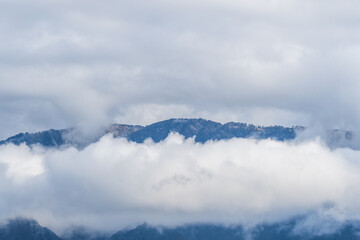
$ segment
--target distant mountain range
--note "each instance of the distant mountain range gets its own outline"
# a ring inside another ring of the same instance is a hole
[[[118,124],[113,124],[90,139],[82,138],[78,136],[79,132],[74,128],[56,130],[52,129],[34,133],[20,133],[5,140],[0,141],[0,145],[11,143],[18,145],[24,143],[28,145],[39,144],[46,147],[58,147],[66,145],[82,148],[89,144],[97,141],[103,136],[110,133],[115,137],[123,137],[138,143],[143,143],[145,139],[150,138],[155,142],[159,142],[165,139],[170,132],[176,132],[182,135],[186,138],[195,137],[195,141],[202,143],[211,140],[219,140],[235,138],[244,138],[267,139],[267,138],[282,141],[295,139],[297,131],[302,131],[304,127],[293,127],[271,126],[263,127],[250,124],[230,122],[225,124],[202,119],[169,119],[146,126]]]
[[[158,122],[146,126],[119,124],[113,124],[91,137],[84,137],[82,133],[75,128],[56,130],[52,129],[34,133],[20,133],[5,140],[0,141],[0,145],[11,143],[18,145],[24,143],[30,146],[35,144],[39,144],[45,147],[51,147],[72,146],[81,149],[92,143],[97,142],[100,138],[106,134],[112,134],[115,138],[120,137],[139,143],[143,143],[146,139],[150,138],[155,142],[159,142],[163,140],[168,136],[170,132],[175,132],[181,134],[186,138],[195,137],[195,142],[204,143],[210,140],[214,141],[235,138],[270,139],[280,141],[286,141],[293,140],[298,134],[303,132],[305,128],[301,126],[290,127],[276,126],[257,126],[252,124],[229,122],[225,124],[203,119],[171,119]],[[324,142],[331,148],[346,147],[354,149],[360,149],[360,140],[356,138],[355,134],[351,131],[337,130],[328,130],[323,138]]]
[[[41,226],[35,220],[23,219],[11,219],[7,224],[0,226],[0,240],[251,240],[334,240],[338,239],[347,240],[360,239],[360,223],[346,223],[335,233],[327,234],[319,232],[312,233],[306,232],[299,232],[296,227],[303,219],[299,218],[285,222],[274,224],[261,224],[250,230],[246,230],[241,226],[226,227],[217,225],[205,224],[178,226],[174,228],[155,228],[144,224],[132,229],[123,230],[107,235],[90,233],[85,229],[80,228],[59,236],[49,229]],[[52,129],[35,133],[21,133],[0,142],[0,144],[14,144],[18,145],[24,143],[30,146],[36,144],[53,148],[73,146],[81,149],[97,141],[106,134],[111,134],[115,137],[122,137],[134,142],[142,143],[150,137],[155,143],[163,140],[172,132],[176,132],[187,138],[194,137],[195,142],[204,143],[210,140],[215,141],[236,138],[271,139],[278,141],[292,141],[300,134],[304,132],[305,127],[259,126],[248,124],[231,122],[224,124],[202,119],[170,119],[146,126],[118,124],[113,124],[92,138],[83,138],[77,129],[73,128],[58,130]],[[356,136],[353,132],[341,130],[328,130],[325,137],[327,145],[333,148],[340,147],[349,147],[355,149],[360,149]]]
[[[82,228],[76,229],[60,237],[49,229],[41,226],[35,220],[23,219],[13,219],[6,224],[0,227],[0,239],[3,240],[250,240],[310,240],[355,240],[360,239],[358,224],[345,224],[338,229],[329,229],[334,231],[330,233],[321,233],[321,231],[316,229],[312,232],[300,231],[296,227],[299,222],[301,224],[302,218],[297,219],[277,224],[262,224],[247,230],[240,226],[224,227],[225,226],[206,224],[188,225],[172,228],[155,228],[144,224],[132,229],[122,230],[112,234],[91,233]]]

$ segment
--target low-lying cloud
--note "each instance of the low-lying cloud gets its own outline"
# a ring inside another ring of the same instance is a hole
[[[285,220],[295,216],[317,213],[317,219],[331,219],[337,222],[360,219],[360,206],[357,200],[360,195],[360,165],[358,161],[360,152],[347,149],[330,150],[317,140],[298,143],[288,143],[269,140],[237,139],[199,144],[190,139],[185,140],[179,134],[171,134],[165,141],[158,143],[148,141],[143,144],[138,144],[122,139],[115,139],[108,135],[81,151],[74,148],[56,149],[30,148],[25,145],[16,146],[12,145],[0,146],[0,218],[5,219],[18,216],[36,218],[41,224],[59,230],[75,225],[81,225],[102,230],[117,230],[124,227],[145,222],[170,226],[187,223],[211,223],[251,225],[262,222],[271,222]],[[313,222],[303,223],[305,227],[314,226]]]

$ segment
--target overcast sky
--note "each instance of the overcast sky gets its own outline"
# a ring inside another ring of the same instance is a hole
[[[77,126],[92,128],[113,122],[137,124],[147,124],[172,117],[201,117],[221,122],[238,121],[259,124],[306,125],[323,125],[327,128],[356,129],[359,121],[360,83],[360,6],[356,0],[337,1],[333,0],[217,0],[125,1],[15,0],[0,0],[0,137],[4,138],[21,131],[30,131]]]
[[[51,128],[80,127],[88,131],[112,123],[146,124],[174,117],[200,117],[222,122],[235,121],[266,125],[277,124],[288,126],[297,125],[360,130],[360,5],[357,0],[196,0],[101,1],[83,0],[0,0],[0,139],[25,131],[32,132]],[[108,136],[82,150],[71,148],[49,149],[8,144],[0,146],[0,222],[10,217],[23,216],[34,218],[44,224],[61,230],[73,224],[108,229],[114,229],[146,221],[152,224],[175,224],[198,222],[210,222],[251,224],[266,221],[272,222],[307,214],[309,222],[303,225],[317,230],[323,227],[333,230],[333,225],[323,224],[325,219],[341,223],[360,219],[359,151],[344,149],[331,150],[317,139],[289,142],[278,142],[270,140],[236,139],[195,145],[192,139],[184,140],[181,136],[172,134],[163,142],[138,144]]]

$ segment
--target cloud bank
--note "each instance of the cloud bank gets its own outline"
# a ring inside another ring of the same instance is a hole
[[[348,149],[330,150],[317,140],[299,143],[278,142],[270,140],[235,139],[201,144],[196,144],[192,139],[184,140],[182,136],[172,133],[165,141],[156,144],[150,141],[143,144],[138,144],[121,139],[114,139],[108,135],[81,151],[71,148],[56,150],[37,147],[30,149],[24,145],[16,146],[12,145],[0,146],[0,219],[4,220],[12,217],[21,216],[35,218],[42,224],[60,231],[70,226],[79,225],[100,230],[114,230],[146,222],[155,225],[173,226],[188,223],[204,223],[253,225],[258,223],[280,221],[301,215],[313,214],[309,222],[302,227],[308,229],[316,223],[330,220],[339,223],[350,220],[360,220],[360,207],[358,200],[360,193],[359,177],[360,167],[358,160],[360,152]]]
[[[337,1],[319,0],[315,1],[281,0],[275,1],[255,0],[250,2],[245,0],[179,1],[118,1],[110,0],[103,3],[96,1],[45,1],[1,0],[0,5],[0,79],[0,137],[4,138],[22,131],[36,131],[44,129],[80,126],[88,130],[110,122],[146,124],[172,117],[201,117],[219,121],[239,121],[257,124],[309,125],[319,123],[327,128],[358,129],[359,115],[359,69],[357,65],[360,55],[358,17],[360,13],[355,0]]]

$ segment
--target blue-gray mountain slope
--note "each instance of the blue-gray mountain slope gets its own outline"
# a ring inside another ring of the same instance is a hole
[[[293,127],[291,128],[279,126],[273,126],[263,127],[250,124],[231,122],[224,124],[202,119],[171,119],[159,122],[144,127],[137,125],[114,124],[100,132],[100,133],[90,139],[81,139],[74,137],[77,133],[77,130],[73,128],[68,129],[56,130],[52,129],[45,131],[34,133],[21,133],[0,142],[0,145],[10,143],[18,145],[24,143],[28,145],[39,144],[46,147],[58,147],[68,145],[81,148],[100,139],[104,135],[110,133],[115,137],[124,137],[131,141],[139,143],[144,142],[146,138],[151,138],[155,143],[163,140],[168,136],[170,132],[176,132],[184,136],[185,138],[194,137],[196,142],[203,143],[210,140],[218,140],[236,138],[246,138],[265,139],[269,138],[281,141],[290,140],[296,138],[296,131],[304,129],[301,127]]]
[[[45,147],[53,147],[68,146],[72,146],[80,148],[84,147],[91,143],[98,141],[103,135],[110,133],[115,137],[127,137],[131,133],[140,129],[144,127],[136,125],[113,124],[111,126],[92,137],[90,139],[81,137],[81,133],[74,128],[65,129],[57,130],[52,129],[44,131],[33,133],[20,133],[14,136],[7,138],[6,140],[0,141],[0,145],[11,143],[17,145],[24,143],[29,146],[36,144],[39,144]]]
[[[195,137],[195,141],[203,143],[210,140],[219,140],[235,138],[249,138],[264,139],[269,138],[281,141],[295,139],[297,127],[291,128],[278,126],[262,127],[249,124],[231,122],[224,124],[202,119],[171,119],[159,122],[152,124],[132,133],[128,137],[129,140],[141,143],[148,138],[152,138],[155,143],[165,139],[170,132],[176,132],[182,135],[186,138]]]
[[[149,226],[145,224],[138,226],[134,229],[122,230],[112,234],[94,234],[88,233],[84,230],[80,232],[76,231],[65,236],[58,236],[50,230],[41,226],[35,220],[18,219],[12,220],[7,224],[0,228],[0,239],[3,240],[250,240],[342,240],[360,240],[358,223],[346,223],[338,229],[328,233],[324,233],[304,231],[302,232],[296,229],[297,224],[301,224],[302,218],[298,218],[284,222],[273,224],[262,224],[250,229],[245,229],[241,226],[224,227],[219,225],[203,224],[187,225],[170,228],[157,228]]]
[[[10,221],[5,225],[0,227],[0,239],[3,240],[63,240],[59,237],[55,233],[48,229],[39,225],[36,221],[32,220],[24,219],[15,219]]]

